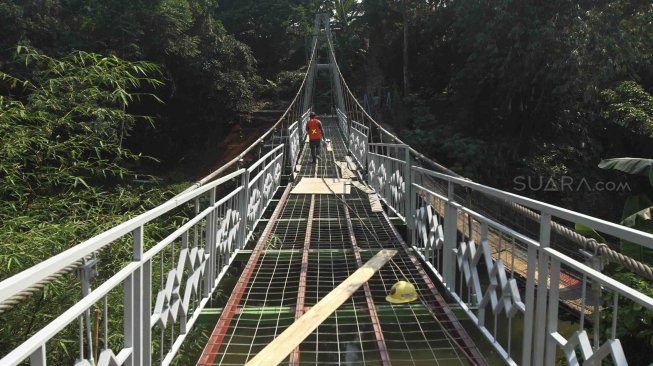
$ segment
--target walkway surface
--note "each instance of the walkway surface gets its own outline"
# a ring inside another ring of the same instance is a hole
[[[271,214],[246,266],[199,360],[198,365],[243,365],[298,318],[381,249],[397,249],[399,253],[307,338],[283,363],[291,365],[454,365],[485,364],[483,357],[457,321],[427,275],[383,212],[373,212],[368,194],[353,184],[349,194],[291,194],[293,184],[288,184]],[[332,140],[333,151],[322,150],[322,155],[317,164],[311,164],[310,152],[305,148],[300,158],[300,167],[295,183],[306,177],[339,178],[341,173],[336,163],[345,161],[346,147],[334,120],[324,118],[325,135]],[[384,299],[395,282],[404,279],[414,284],[420,299],[407,304],[392,305]]]

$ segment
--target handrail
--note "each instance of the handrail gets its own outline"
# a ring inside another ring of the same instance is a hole
[[[140,226],[145,224],[217,186],[244,173],[246,169],[240,169],[203,187],[199,190],[192,191],[181,194],[166,202],[81,243],[0,282],[0,303],[28,289],[32,284],[41,281],[67,267],[70,263],[93,253],[103,248],[120,237],[127,235]]]
[[[569,221],[582,224],[600,231],[612,231],[613,234],[619,236],[624,239],[641,245],[648,248],[653,248],[653,234],[651,234],[590,216],[529,198],[476,183],[471,181],[432,171],[416,166],[412,166],[414,171],[428,175],[472,189],[501,200],[517,203],[528,208],[552,215]]]

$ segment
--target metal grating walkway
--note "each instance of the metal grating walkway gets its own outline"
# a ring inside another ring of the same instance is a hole
[[[255,248],[250,259],[199,360],[198,365],[243,365],[305,312],[382,248],[399,250],[398,254],[309,336],[283,363],[291,365],[454,365],[485,364],[484,359],[454,317],[428,277],[392,225],[385,213],[372,212],[367,194],[353,186],[350,195],[289,194],[290,185],[283,194]],[[346,147],[334,120],[323,119],[326,136],[333,141],[333,152],[322,151],[322,159],[311,165],[308,149],[303,150],[298,177],[338,177],[339,171],[333,161],[345,161]],[[415,285],[420,299],[409,304],[391,305],[384,298],[397,280],[407,280]]]

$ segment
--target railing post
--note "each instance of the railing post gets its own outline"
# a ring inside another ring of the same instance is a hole
[[[237,245],[238,249],[242,249],[246,244],[248,229],[248,217],[247,215],[248,211],[249,189],[249,172],[246,168],[242,174],[242,178],[241,185],[242,189],[239,195],[239,209],[241,220],[240,234],[240,238]]]
[[[46,350],[46,346],[47,345],[43,344],[35,351],[30,355],[30,366],[45,366],[47,363]]]
[[[143,295],[144,289],[143,282],[143,267],[140,267],[131,274],[125,281],[125,314],[124,318],[125,348],[132,347],[133,351],[131,357],[127,360],[127,364],[133,366],[138,366],[143,365],[144,353],[144,342],[148,341],[147,347],[149,348],[151,342],[145,338],[144,328],[147,328],[149,334],[149,311],[146,317],[144,313],[145,308],[149,309],[149,303],[146,305],[143,300]],[[137,262],[141,261],[143,254],[143,227],[141,226],[133,230],[133,261]],[[147,327],[143,326],[147,320]]]
[[[143,366],[150,366],[151,364],[152,343],[151,338],[151,326],[150,321],[152,309],[151,308],[151,279],[152,269],[151,271],[152,264],[151,260],[149,260],[142,265],[142,305],[141,310],[142,317],[141,321],[142,325],[142,348],[143,352],[141,357]]]
[[[409,146],[405,145],[405,168],[404,173],[405,195],[405,211],[404,216],[406,220],[407,230],[407,237],[409,241],[409,246],[412,246],[414,243],[412,239],[415,228],[415,200],[413,196],[414,190],[411,183],[413,182],[411,165],[412,165]]]
[[[528,245],[527,262],[527,273],[525,293],[526,301],[525,306],[523,343],[522,360],[521,366],[530,366],[532,363],[532,352],[534,327],[535,307],[535,278],[537,263],[537,248],[533,245]]]
[[[556,349],[557,347],[555,340],[551,335],[553,332],[557,332],[558,314],[559,289],[560,275],[560,271],[561,265],[560,261],[552,257],[551,259],[550,278],[550,285],[546,332],[545,349],[545,365],[551,365],[555,364]]]
[[[444,283],[447,289],[451,291],[455,291],[455,263],[454,250],[457,244],[457,209],[454,205],[455,199],[453,182],[448,182],[448,198],[445,208],[443,257],[442,274]]]
[[[537,277],[538,275],[536,312],[536,316],[534,328],[535,330],[533,362],[531,363],[535,366],[543,366],[545,345],[547,338],[547,291],[549,272],[548,263],[549,265],[549,258],[544,249],[549,247],[550,243],[551,215],[542,211],[540,222],[540,246],[538,256]]]
[[[206,264],[204,278],[204,296],[209,296],[213,288],[216,275],[217,256],[216,253],[216,210],[214,206],[216,201],[216,188],[212,188],[209,193],[209,207],[213,208],[207,216],[206,233],[206,242],[205,251],[210,258]]]

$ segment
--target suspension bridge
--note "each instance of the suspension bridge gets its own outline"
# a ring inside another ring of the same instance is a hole
[[[653,269],[614,251],[607,245],[575,233],[569,225],[582,224],[613,238],[653,248],[653,235],[472,182],[427,158],[387,131],[366,113],[347,86],[337,64],[327,14],[316,15],[311,54],[301,87],[280,120],[239,156],[167,202],[0,282],[0,317],[27,302],[47,284],[62,277],[77,276],[81,296],[59,314],[42,314],[52,320],[15,348],[0,352],[0,366],[58,364],[49,351],[61,337],[69,337],[74,365],[180,365],[175,359],[201,322],[212,321],[210,332],[196,365],[286,364],[291,365],[485,365],[489,364],[530,365],[629,363],[618,331],[626,321],[619,309],[634,303],[646,311],[653,311],[653,299],[602,273],[605,263],[618,263],[642,279],[653,280]],[[320,116],[329,145],[322,147],[319,161],[312,164],[306,141],[306,124],[325,84],[330,112]],[[405,281],[415,286],[416,299],[397,304],[386,301],[397,281]],[[233,271],[240,274],[225,304],[218,307],[215,295]],[[164,235],[147,231],[151,224],[181,217],[183,222]],[[117,269],[107,270],[101,259],[106,252],[127,253]],[[571,326],[560,327],[560,308],[576,317]],[[341,300],[337,305],[330,302],[336,292]]]

